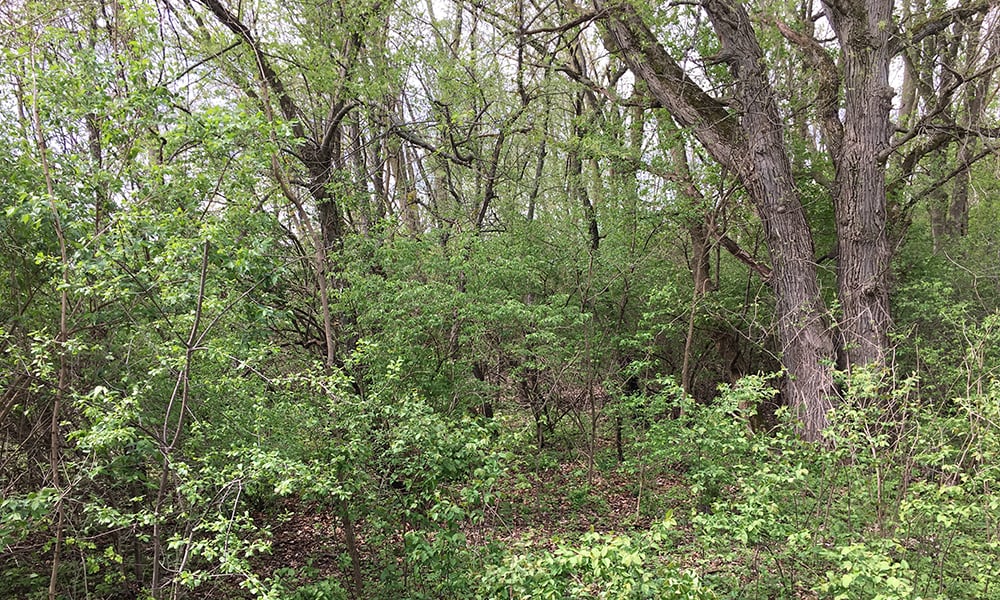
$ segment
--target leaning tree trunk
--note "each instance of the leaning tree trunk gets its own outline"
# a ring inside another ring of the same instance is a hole
[[[804,438],[820,440],[835,393],[832,371],[835,354],[832,332],[827,322],[825,304],[820,293],[812,234],[796,187],[783,137],[782,120],[766,69],[764,57],[745,9],[738,2],[710,1],[704,5],[710,17],[736,80],[736,99],[740,106],[740,128],[744,133],[743,154],[731,158],[741,182],[747,190],[761,220],[773,270],[769,280],[776,299],[777,334],[782,363],[787,372],[784,392],[788,403],[801,419]]]
[[[821,439],[835,392],[832,371],[835,355],[834,345],[819,287],[811,235],[802,205],[792,182],[790,165],[786,153],[773,151],[781,141],[780,130],[766,135],[751,136],[748,153],[756,158],[753,171],[742,177],[762,221],[773,270],[770,281],[776,300],[777,336],[780,347],[782,365],[788,373],[784,388],[785,399],[801,419],[804,438],[811,440]],[[749,111],[743,121],[777,119],[776,108],[773,113]]]
[[[646,82],[653,97],[696,136],[712,157],[738,175],[762,222],[773,269],[769,282],[776,297],[777,335],[782,363],[786,370],[785,399],[801,419],[804,438],[820,440],[835,393],[832,370],[834,362],[834,345],[819,287],[810,228],[794,182],[775,96],[766,72],[764,58],[745,8],[732,0],[707,0],[703,5],[709,15],[735,79],[737,112],[733,112],[699,87],[670,56],[631,5],[594,0],[598,10],[607,9],[605,23],[607,45],[620,52],[631,70]]]

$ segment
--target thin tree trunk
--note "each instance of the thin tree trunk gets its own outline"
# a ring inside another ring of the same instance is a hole
[[[65,513],[59,468],[61,455],[61,426],[62,408],[68,388],[69,367],[67,354],[69,305],[69,265],[67,243],[58,207],[55,201],[55,189],[48,157],[48,148],[37,102],[38,95],[35,77],[39,70],[35,61],[34,46],[30,58],[31,79],[30,110],[31,124],[45,183],[48,203],[52,214],[54,231],[59,245],[61,272],[59,326],[55,346],[58,353],[58,376],[49,425],[49,467],[52,487],[60,493],[55,508],[56,518],[48,594],[50,600],[55,600],[58,589],[58,576],[61,558]],[[19,100],[23,105],[24,93],[19,93]]]
[[[689,313],[688,326],[685,340],[681,373],[681,387],[688,395],[692,395],[693,389],[692,358],[697,310],[701,300],[712,287],[710,259],[711,244],[709,243],[707,231],[709,214],[705,214],[698,220],[691,219],[687,227],[691,244],[690,266],[693,284],[693,290]],[[680,136],[676,136],[669,150],[673,165],[682,186],[685,199],[695,205],[702,204],[705,198],[694,184],[687,158],[686,148]],[[669,117],[663,122],[675,134],[673,121]]]
[[[526,218],[528,222],[534,221],[537,208],[537,203],[544,171],[547,154],[547,142],[549,135],[548,131],[551,108],[551,99],[546,95],[544,113],[542,123],[542,136],[537,153],[534,175],[530,192],[529,191],[527,214]],[[548,70],[545,76],[548,77]]]
[[[966,167],[956,175],[953,184],[948,216],[949,234],[955,237],[962,237],[968,234],[969,218],[969,191],[971,176],[968,166],[972,163],[979,147],[979,140],[974,132],[979,128],[986,109],[986,99],[995,70],[995,68],[977,79],[967,82],[963,96],[963,111],[959,123],[966,131],[960,141],[956,156],[957,168]],[[980,50],[982,25],[982,15],[969,26],[969,33],[966,42],[966,71],[970,73],[974,72],[978,56],[985,54],[993,55],[1000,45],[1000,35],[994,30],[990,30],[990,41],[986,49]]]
[[[600,244],[600,235],[595,211],[587,190],[583,170],[584,164],[577,147],[573,147],[568,151],[567,158],[566,176],[569,197],[577,200],[583,209],[591,251],[598,251]],[[578,122],[584,113],[584,103],[581,93],[574,101],[575,117]],[[573,132],[574,141],[578,146],[582,141],[584,132],[579,125],[573,125]]]
[[[168,487],[170,482],[171,458],[181,441],[190,397],[190,375],[196,348],[201,337],[199,335],[204,305],[210,244],[206,240],[203,244],[200,268],[199,287],[196,303],[194,317],[185,346],[184,363],[176,378],[175,385],[164,412],[164,420],[159,440],[162,457],[161,474],[154,510],[153,532],[151,542],[153,549],[153,568],[151,584],[151,592],[154,598],[161,598],[164,585],[162,578],[163,547],[164,543],[161,524],[163,507],[166,501]],[[171,429],[171,416],[176,405],[177,420]]]

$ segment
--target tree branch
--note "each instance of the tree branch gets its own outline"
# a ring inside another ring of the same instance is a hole
[[[839,95],[842,83],[838,68],[834,60],[816,39],[803,33],[796,31],[780,20],[775,20],[774,24],[785,38],[803,50],[807,62],[820,76],[816,99],[817,112],[822,118],[821,126],[830,154],[837,164],[843,142],[843,125],[839,116]]]
[[[282,82],[268,60],[250,29],[217,0],[197,0],[203,5],[210,10],[219,22],[249,45],[253,53],[261,77],[265,83],[277,96],[283,117],[290,122],[295,136],[299,138],[305,138],[304,130],[299,120],[301,114],[296,104],[288,94]]]
[[[647,82],[651,94],[683,127],[690,128],[715,159],[728,168],[738,170],[737,157],[744,154],[742,136],[735,117],[722,102],[708,94],[689,76],[667,52],[631,4],[604,0],[594,0],[602,16],[605,32],[605,42],[608,48],[619,52],[631,71]]]
[[[905,39],[900,35],[895,36],[891,41],[890,51],[892,55],[898,54],[903,48],[914,45],[929,37],[941,32],[957,21],[963,20],[980,13],[985,13],[997,4],[996,0],[982,0],[964,6],[960,6],[943,12],[927,20],[913,28]]]
[[[1000,145],[995,145],[986,147],[978,153],[962,163],[950,172],[932,183],[927,185],[920,189],[917,193],[913,194],[899,212],[904,215],[910,211],[920,199],[925,198],[935,190],[939,188],[961,174],[967,171],[976,163],[984,158],[1000,151]],[[895,180],[894,185],[898,185],[902,182],[902,178]]]
[[[435,155],[442,156],[452,162],[467,167],[472,167],[471,161],[445,151],[416,134],[406,129],[406,125],[393,115],[390,115],[390,131],[405,140]]]
[[[730,237],[717,231],[713,223],[708,223],[707,229],[714,239],[735,258],[747,265],[750,269],[758,274],[766,283],[770,280],[773,271],[770,267],[757,261],[753,256]]]
[[[594,12],[588,12],[564,24],[548,27],[544,27],[528,30],[523,30],[519,32],[522,35],[535,35],[543,33],[562,33],[588,22],[596,19],[603,15],[603,11],[598,11]]]

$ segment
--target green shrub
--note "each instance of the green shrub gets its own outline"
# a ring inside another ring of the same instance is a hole
[[[648,531],[630,535],[589,533],[582,536],[577,544],[559,542],[553,550],[534,548],[530,541],[523,542],[501,558],[501,562],[488,568],[480,581],[479,598],[557,599],[579,598],[692,600],[713,599],[715,594],[704,588],[696,575],[680,569],[663,558],[676,537],[673,530],[676,522],[668,515]]]

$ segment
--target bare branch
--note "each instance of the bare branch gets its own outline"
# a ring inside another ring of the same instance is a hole
[[[463,166],[468,167],[472,166],[471,161],[445,151],[423,138],[407,129],[405,124],[394,116],[390,116],[390,131],[405,140],[436,155],[444,157],[450,161]]]
[[[708,229],[715,240],[735,258],[746,265],[753,271],[760,275],[765,282],[769,281],[772,275],[772,268],[755,260],[751,254],[741,247],[733,240],[724,234],[719,233],[711,224]]]
[[[980,13],[984,14],[997,4],[997,0],[982,0],[945,11],[918,25],[911,30],[908,37],[896,36],[891,42],[890,52],[894,55],[899,53],[904,47],[916,44],[927,38],[943,31],[957,21],[961,21]]]
[[[545,33],[563,33],[585,23],[595,20],[604,14],[604,11],[598,11],[585,13],[577,18],[572,20],[567,23],[555,26],[538,28],[529,30],[519,31],[523,35],[535,35]]]
[[[250,29],[217,0],[197,0],[203,5],[210,10],[220,23],[249,45],[253,53],[261,78],[270,89],[274,92],[278,99],[282,114],[291,123],[295,136],[301,138],[305,137],[304,130],[299,120],[301,113],[296,104],[288,94],[283,83],[274,70]]]

